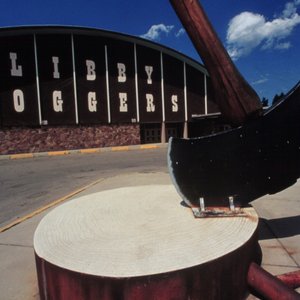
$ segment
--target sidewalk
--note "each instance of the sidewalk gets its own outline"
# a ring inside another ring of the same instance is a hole
[[[282,192],[275,195],[263,197],[253,202],[253,205],[261,218],[260,235],[260,244],[262,248],[263,256],[262,266],[271,273],[275,275],[292,271],[300,270],[300,183]],[[39,222],[51,209],[42,212],[0,234],[0,258],[1,262],[0,271],[2,275],[0,281],[0,300],[17,300],[21,299],[28,300],[39,299],[38,292],[34,258],[33,241],[34,232]],[[74,196],[76,198],[87,194],[125,186],[133,186],[153,184],[167,184],[171,182],[168,173],[154,172],[156,173],[135,173],[107,178],[98,181],[95,185],[91,186]],[[251,295],[248,299],[255,299]]]

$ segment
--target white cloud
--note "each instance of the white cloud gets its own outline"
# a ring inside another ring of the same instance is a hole
[[[264,83],[268,81],[268,79],[266,78],[262,78],[257,80],[253,82],[252,81],[252,85],[256,85]]]
[[[294,2],[287,2],[281,15],[271,21],[267,21],[263,15],[257,14],[250,12],[243,12],[233,18],[229,23],[227,34],[227,49],[230,56],[235,60],[250,53],[256,47],[260,46],[262,50],[271,49],[287,49],[291,47],[291,43],[287,41],[282,41],[292,34],[293,29],[300,23],[300,16],[297,12],[297,6],[300,5],[300,0],[294,0]]]
[[[297,13],[297,9],[296,6],[300,4],[300,0],[294,0],[294,2],[290,2],[286,3],[285,8],[282,14],[282,16],[287,18]]]
[[[175,26],[173,25],[156,24],[151,26],[147,33],[140,35],[140,37],[151,40],[155,41],[159,41],[163,35],[168,35],[173,31]],[[174,36],[177,38],[179,38],[183,35],[185,34],[185,30],[182,28],[181,28],[176,32],[174,32]]]
[[[279,44],[275,45],[275,49],[283,50],[288,49],[291,47],[291,43],[289,42],[285,42],[281,43],[277,43]]]
[[[140,37],[151,40],[155,41],[156,40],[160,40],[162,34],[166,34],[167,35],[173,30],[174,26],[172,25],[156,24],[158,25],[152,25],[148,31],[148,32],[140,36]]]
[[[177,33],[174,35],[178,38],[184,34],[185,34],[185,29],[181,28],[182,29],[179,29]]]

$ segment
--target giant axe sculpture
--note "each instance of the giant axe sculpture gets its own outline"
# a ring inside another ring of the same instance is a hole
[[[197,0],[170,0],[202,59],[210,75],[216,100],[224,117],[234,125],[241,125],[231,130],[218,134],[191,139],[183,139],[171,138],[169,142],[168,157],[169,170],[174,184],[185,203],[192,207],[195,217],[233,216],[237,215],[233,199],[236,199],[240,206],[248,205],[251,200],[269,193],[275,193],[286,188],[296,182],[300,174],[300,82],[277,104],[263,114],[260,102],[255,92],[242,77],[236,68],[219,40],[201,6]],[[299,294],[292,290],[300,286],[300,272],[284,274],[281,278],[276,278],[252,262],[248,270],[247,285],[258,295],[268,299],[299,299]]]
[[[282,101],[264,113],[262,112],[260,100],[255,92],[239,73],[213,29],[199,2],[195,0],[170,0],[170,1],[188,33],[203,61],[211,77],[215,98],[220,108],[222,115],[234,125],[234,129],[218,134],[192,139],[183,139],[171,138],[169,142],[168,161],[171,176],[178,191],[188,206],[199,206],[199,199],[204,199],[206,206],[225,206],[229,198],[235,197],[241,205],[246,205],[249,201],[269,193],[275,193],[295,183],[300,174],[300,84],[293,88]]]

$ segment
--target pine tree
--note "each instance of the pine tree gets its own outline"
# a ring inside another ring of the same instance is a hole
[[[272,104],[273,105],[280,101],[285,95],[282,91],[281,94],[278,95],[278,94],[275,95],[273,99]]]

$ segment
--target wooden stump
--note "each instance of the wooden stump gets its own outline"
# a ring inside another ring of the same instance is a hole
[[[231,299],[243,299],[247,293],[247,272],[257,246],[257,234],[258,218],[253,208],[246,208],[247,217],[195,219],[191,210],[183,205],[179,196],[172,185],[151,185],[145,186],[121,188],[88,195],[68,202],[56,208],[43,218],[35,233],[34,242],[38,280],[41,299],[152,299]]]

